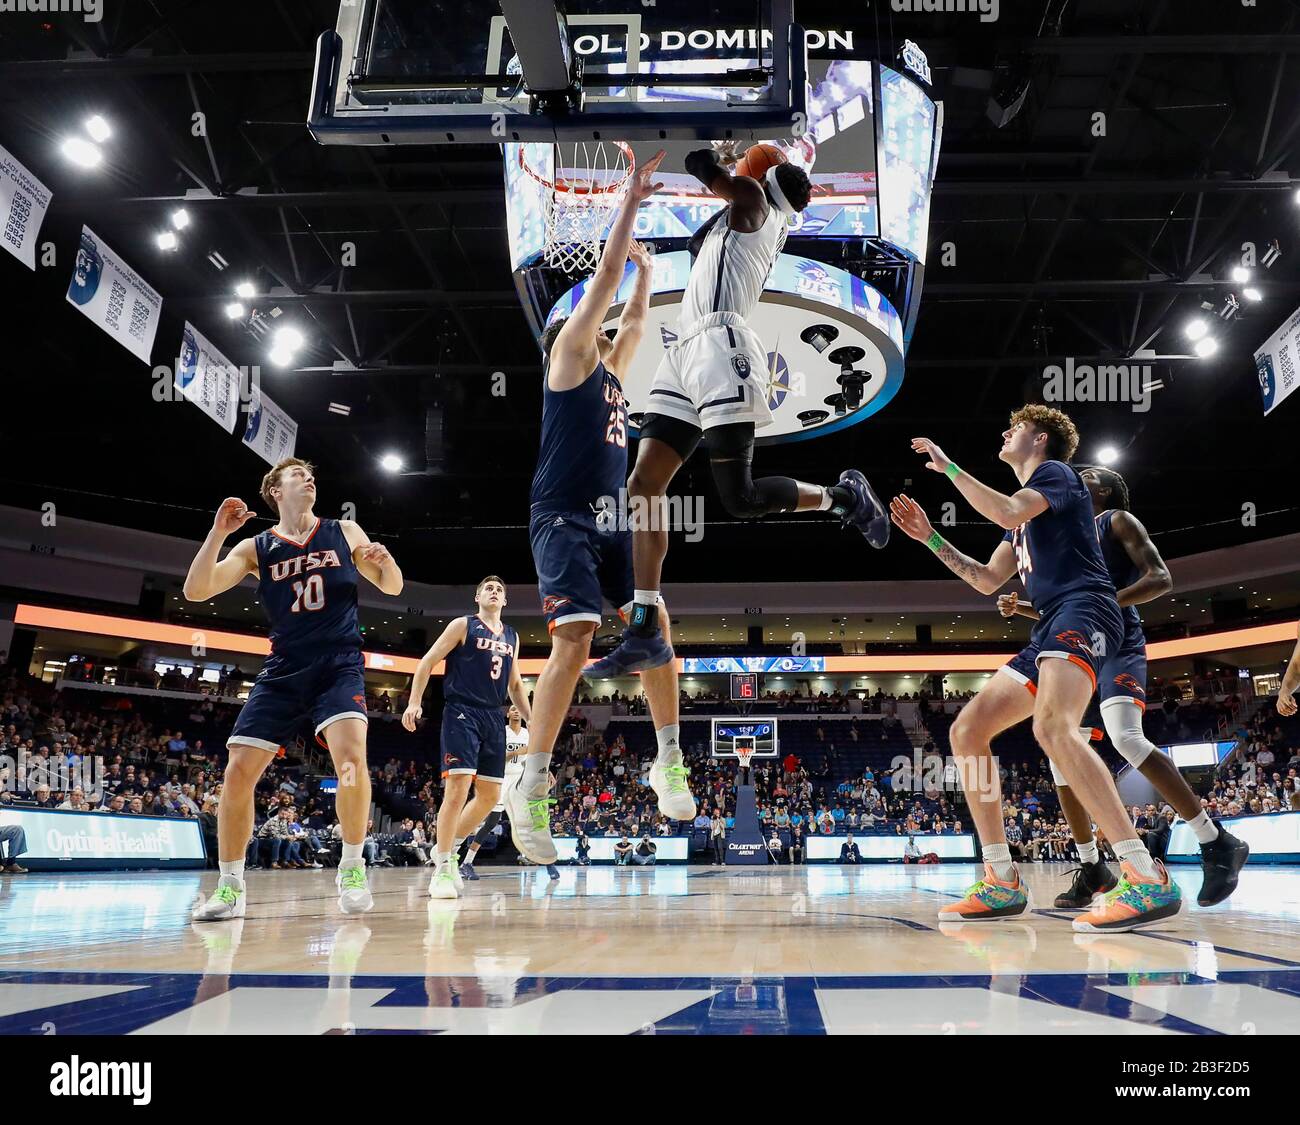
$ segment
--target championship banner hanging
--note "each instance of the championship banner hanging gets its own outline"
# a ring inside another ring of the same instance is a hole
[[[1300,310],[1296,310],[1261,347],[1255,354],[1256,367],[1263,401],[1264,415],[1268,414],[1296,388],[1298,380],[1297,373],[1297,362],[1300,358]]]
[[[190,323],[185,322],[181,348],[174,375],[174,384],[184,397],[194,404],[229,433],[233,435],[240,402],[241,371],[236,367]]]
[[[27,169],[4,148],[0,147],[0,244],[30,269],[35,270],[37,237],[52,196],[51,192]]]
[[[273,466],[284,458],[293,456],[296,445],[297,423],[280,408],[259,388],[252,388],[250,396],[247,419],[242,442]]]
[[[111,250],[87,227],[83,226],[73,274],[66,299],[144,362],[148,363],[159,322],[162,297]]]

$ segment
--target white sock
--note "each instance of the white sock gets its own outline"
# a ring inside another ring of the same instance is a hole
[[[466,838],[462,836],[454,839],[453,844],[453,853],[458,853],[460,848]]]
[[[818,506],[817,510],[822,511],[826,511],[832,508],[834,501],[829,489],[824,487],[822,490],[822,498]]]
[[[1203,809],[1195,818],[1187,821],[1188,826],[1194,833],[1199,843],[1204,844],[1211,843],[1219,837],[1219,829],[1212,821],[1207,810]]]
[[[1099,853],[1097,845],[1094,838],[1090,838],[1086,843],[1076,841],[1076,846],[1081,863],[1088,865],[1096,864],[1099,859]]]
[[[1157,874],[1154,862],[1144,843],[1138,837],[1127,840],[1114,842],[1112,846],[1117,858],[1129,864],[1137,874],[1145,880],[1156,880]]]
[[[998,880],[1005,882],[1013,882],[1016,878],[1014,868],[1011,861],[1009,846],[1005,844],[995,845],[982,846],[982,857],[985,863],[991,867],[994,875]]]
[[[668,724],[656,730],[656,738],[658,746],[657,760],[658,764],[681,764],[681,750],[679,742],[679,724]]]
[[[468,850],[464,861],[466,865],[472,865],[480,847],[474,843]]]
[[[636,589],[634,592],[634,603],[652,606],[657,606],[660,594],[658,590],[646,590]]]
[[[342,846],[342,852],[339,866],[354,866],[363,864],[363,843],[349,844],[345,842]]]
[[[438,852],[437,857],[438,863],[440,866],[451,862],[453,853],[449,852]]]
[[[548,776],[552,753],[527,753],[524,758],[524,772],[520,782],[520,789],[531,796],[545,796],[548,790],[549,782]]]
[[[241,859],[236,861],[224,862],[219,862],[219,869],[221,876],[230,876],[243,881],[245,869],[245,860]]]

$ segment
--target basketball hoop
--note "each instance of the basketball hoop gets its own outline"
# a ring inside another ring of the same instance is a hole
[[[577,142],[554,146],[554,172],[551,177],[529,165],[527,158],[528,145],[518,145],[521,169],[546,188],[543,205],[546,227],[546,238],[543,253],[546,264],[570,273],[594,270],[599,261],[603,236],[635,168],[635,160],[631,147],[622,142]]]
[[[739,770],[744,770],[749,768],[752,759],[755,753],[755,749],[753,746],[747,747],[736,746],[735,752],[739,765]]]

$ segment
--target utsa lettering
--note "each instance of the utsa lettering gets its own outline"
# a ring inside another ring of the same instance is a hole
[[[275,657],[311,658],[330,651],[359,650],[361,637],[357,615],[357,593],[358,573],[345,537],[336,520],[320,520],[305,542],[297,543],[265,530],[255,538],[259,575],[258,595],[270,621],[272,652]]]
[[[444,774],[476,774],[485,781],[503,780],[505,761],[505,717],[502,709],[508,698],[508,691],[518,646],[518,631],[503,623],[499,633],[495,632],[477,615],[466,617],[466,640],[450,652],[446,660],[445,701],[441,731],[442,765]]]

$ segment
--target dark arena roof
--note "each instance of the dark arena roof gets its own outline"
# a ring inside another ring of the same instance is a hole
[[[265,464],[196,411],[158,400],[148,370],[63,300],[79,229],[84,222],[142,273],[165,299],[152,362],[171,365],[183,322],[190,319],[237,364],[262,364],[263,388],[299,422],[298,452],[317,463],[324,509],[351,502],[367,531],[394,547],[409,577],[432,583],[470,582],[490,570],[521,583],[533,578],[524,528],[539,425],[539,353],[510,273],[499,153],[494,146],[325,147],[304,128],[315,36],[337,16],[334,0],[277,0],[251,7],[159,0],[108,5],[99,23],[71,15],[10,15],[0,21],[0,142],[54,191],[41,239],[54,245],[58,264],[30,273],[5,254],[4,440],[0,443],[0,489],[9,503],[199,539],[222,496],[253,497]],[[1294,401],[1264,419],[1251,354],[1300,302],[1296,4],[1265,0],[1251,6],[1208,0],[1004,0],[996,23],[966,12],[898,13],[899,4],[798,3],[796,15],[808,27],[849,26],[886,61],[910,38],[927,51],[945,116],[921,309],[900,394],[868,422],[814,441],[758,450],[758,466],[821,482],[857,465],[885,496],[907,487],[926,503],[950,498],[908,447],[913,435],[933,436],[962,465],[1006,486],[1011,478],[994,457],[1010,409],[1043,396],[1045,365],[1149,364],[1150,408],[1078,402],[1069,407],[1083,433],[1080,462],[1113,445],[1140,515],[1168,558],[1298,531]],[[708,538],[669,555],[672,581],[910,578],[926,563],[904,545],[875,555],[828,523],[796,518],[743,525],[722,513],[702,457],[673,486],[705,495]],[[113,122],[106,163],[90,175],[60,159],[59,141],[91,112]],[[1227,324],[1209,312],[1220,347],[1211,359],[1193,358],[1180,326],[1205,302],[1217,309],[1234,293],[1241,311]],[[266,364],[263,327],[289,313],[308,338],[291,369]],[[1231,274],[1249,243],[1260,262],[1273,242],[1280,256],[1252,272],[1261,301],[1244,300]],[[255,284],[257,317],[232,322],[222,314],[238,279]],[[154,239],[180,205],[192,218],[178,253],[160,253]],[[1002,129],[988,115],[991,90],[1025,98]],[[956,537],[976,553],[993,545],[993,530],[974,526]],[[377,462],[389,450],[405,458],[406,473],[386,474]]]

